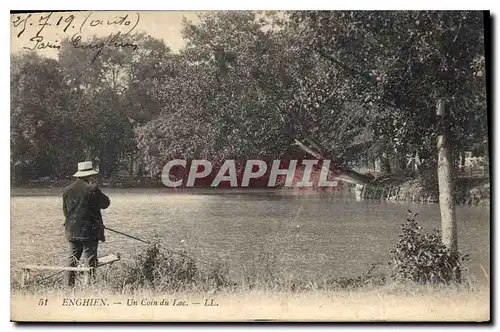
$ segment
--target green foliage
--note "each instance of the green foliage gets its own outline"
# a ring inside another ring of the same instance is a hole
[[[426,159],[434,149],[433,142],[435,138],[434,117],[437,97],[444,97],[452,114],[449,119],[451,131],[462,148],[470,148],[473,142],[480,143],[474,137],[485,135],[487,126],[484,72],[482,68],[484,50],[483,21],[482,12],[438,11],[298,11],[291,13],[290,25],[304,41],[303,45],[311,49],[329,63],[324,74],[334,81],[336,98],[354,101],[366,107],[364,114],[367,127],[373,132],[375,139],[373,143],[389,153],[394,149],[397,154],[411,154],[417,151]]]
[[[171,291],[194,290],[217,290],[223,287],[227,289],[231,284],[228,279],[228,267],[216,262],[204,269],[199,268],[194,258],[191,258],[186,251],[178,253],[173,253],[168,250],[163,249],[157,242],[148,247],[145,251],[133,259],[131,263],[126,264],[115,277],[112,282],[114,289],[122,292],[125,290],[131,291],[141,289],[148,289],[156,291]]]
[[[123,286],[132,288],[145,287],[156,290],[160,289],[165,283],[174,289],[178,288],[180,284],[190,284],[194,282],[194,278],[197,272],[196,263],[191,259],[183,256],[174,258],[170,255],[166,255],[160,248],[158,244],[153,244],[148,247],[145,252],[137,256],[132,265],[127,268]],[[175,285],[171,285],[174,281]]]
[[[105,176],[110,176],[126,162],[139,158],[151,177],[157,176],[167,160],[174,158],[208,159],[217,164],[224,159],[279,158],[289,153],[294,139],[313,141],[322,148],[323,155],[342,167],[361,158],[372,160],[383,155],[400,160],[417,153],[433,168],[435,164],[435,105],[438,97],[445,98],[450,112],[449,123],[456,152],[470,149],[485,151],[487,136],[484,41],[482,12],[440,11],[299,11],[283,13],[263,12],[220,11],[202,14],[196,25],[184,20],[182,33],[187,45],[175,55],[162,41],[145,34],[121,36],[125,41],[137,44],[137,49],[105,47],[98,56],[91,50],[74,48],[68,40],[62,41],[57,60],[42,58],[33,53],[13,56],[11,70],[12,173],[29,179],[46,176],[60,178],[71,175],[78,160],[91,159],[97,163]],[[104,39],[94,36],[92,40],[96,42]]]
[[[436,231],[429,234],[422,232],[422,228],[414,218],[419,214],[414,214],[410,211],[405,223],[402,224],[402,233],[398,242],[393,250],[391,250],[392,260],[390,264],[393,270],[392,278],[399,282],[411,282],[421,284],[439,284],[460,283],[463,281],[462,274],[465,268],[464,264],[468,259],[468,255],[453,254],[442,243],[440,231]]]
[[[43,58],[32,52],[11,57],[11,161],[12,173],[19,176],[14,180],[22,182],[30,178],[45,176],[59,177],[67,171],[67,164],[70,159],[78,157],[78,151],[70,148],[78,143],[78,138],[74,130],[76,126],[71,113],[67,111],[70,101],[68,97],[69,91],[64,83],[61,65],[55,60]],[[62,155],[60,151],[68,151]]]
[[[190,158],[206,158],[216,164],[227,158],[238,159],[265,157],[273,158],[282,154],[288,147],[289,139],[283,131],[284,121],[279,109],[279,103],[289,91],[283,88],[282,71],[283,58],[278,39],[270,32],[264,31],[264,25],[253,12],[220,12],[213,14],[205,14],[200,17],[201,22],[196,26],[185,21],[184,36],[187,42],[186,48],[182,50],[176,67],[179,73],[163,88],[168,100],[158,118],[137,129],[137,134],[139,149],[151,173],[158,175],[166,160],[176,157]]]
[[[146,35],[131,36],[141,49],[134,53],[129,49],[107,48],[93,61],[94,52],[72,47],[67,39],[62,42],[58,60],[44,58],[33,52],[14,55],[11,60],[11,160],[14,182],[19,183],[40,177],[59,179],[69,176],[75,171],[76,163],[83,160],[92,160],[98,163],[101,173],[107,178],[120,167],[120,163],[135,152],[134,122],[142,123],[159,114],[161,100],[154,89],[163,82],[156,77],[163,77],[170,67],[169,51],[163,42]],[[104,38],[92,37],[97,41]]]

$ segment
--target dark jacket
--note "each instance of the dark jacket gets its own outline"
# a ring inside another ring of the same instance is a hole
[[[70,241],[104,241],[104,227],[101,214],[101,209],[105,209],[109,206],[110,202],[109,198],[104,194],[100,190],[95,184],[91,184],[79,179],[72,184],[64,189],[63,198],[63,210],[65,218],[65,230],[66,238]]]

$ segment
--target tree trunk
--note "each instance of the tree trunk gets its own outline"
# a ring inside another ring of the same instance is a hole
[[[406,169],[407,161],[408,163],[406,155],[400,155],[397,160],[398,164],[398,171],[405,171]]]
[[[453,169],[452,148],[451,144],[448,140],[448,135],[446,127],[447,123],[446,118],[446,112],[444,100],[440,99],[437,105],[437,113],[439,124],[440,135],[437,140],[438,156],[438,171],[439,193],[439,199],[442,228],[442,240],[445,246],[453,253],[457,254],[457,229],[454,203],[453,198]]]
[[[380,157],[381,166],[380,170],[383,174],[387,174],[391,173],[391,168],[389,160],[387,156],[387,153],[384,152],[382,155],[381,159]]]
[[[412,157],[412,165],[413,171],[417,172],[417,173],[419,172],[421,168],[420,165],[420,161],[418,153],[418,151],[415,151],[414,155]]]
[[[490,142],[486,141],[484,154],[484,158],[485,162],[484,165],[484,175],[489,176],[489,158],[489,143]]]
[[[134,152],[132,152],[129,157],[129,163],[128,168],[129,176],[131,179],[134,175]]]
[[[359,185],[363,185],[372,181],[374,177],[362,174],[350,169],[342,167],[336,169],[333,165],[329,168],[336,174],[338,178],[344,181],[354,183]],[[325,160],[324,156],[318,151],[316,151],[311,147],[296,139],[295,140],[295,144],[299,146],[305,152],[319,160]]]

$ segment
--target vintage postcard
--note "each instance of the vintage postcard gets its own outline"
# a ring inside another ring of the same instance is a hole
[[[488,322],[490,318],[490,152],[489,142],[490,16],[484,11],[331,11],[147,11],[11,12],[10,95],[11,182],[10,219],[11,320],[17,322],[248,322],[263,321],[302,322],[377,321]]]

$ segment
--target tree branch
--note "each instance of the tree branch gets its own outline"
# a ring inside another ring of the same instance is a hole
[[[357,172],[353,170],[341,167],[337,167],[334,172],[339,179],[347,182],[354,183],[359,185],[363,185],[371,182],[374,178]],[[296,145],[309,154],[319,160],[325,160],[322,154],[315,151],[300,141],[296,139],[294,139]],[[331,170],[334,166],[330,166]]]
[[[350,73],[351,76],[355,77],[357,76],[361,78],[366,82],[371,85],[375,86],[377,85],[377,81],[373,78],[368,75],[369,74],[359,72],[352,68],[347,65],[338,59],[330,55],[326,54],[323,50],[319,49],[317,51],[319,54],[321,56],[333,63],[338,65]],[[389,101],[382,99],[378,102],[386,106],[393,108],[398,108],[394,104],[389,102]]]
[[[324,160],[324,157],[319,153],[314,151],[304,144],[298,140],[296,139],[294,139],[296,145],[297,145],[303,150],[309,154],[313,156],[319,160]]]

